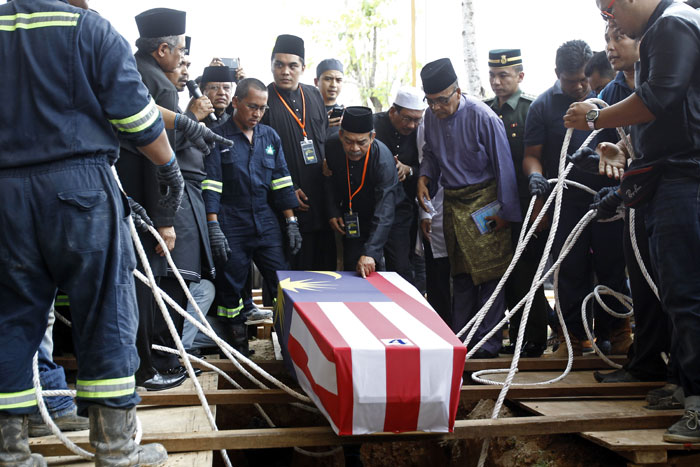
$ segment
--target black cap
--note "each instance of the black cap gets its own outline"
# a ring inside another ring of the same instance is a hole
[[[275,43],[272,53],[272,55],[279,53],[297,55],[303,59],[305,57],[304,40],[297,36],[285,34],[278,36]]]
[[[190,53],[191,42],[191,38],[190,36],[186,36],[185,39],[185,44],[186,42],[184,54],[187,55],[191,54]]]
[[[143,38],[156,38],[168,36],[178,36],[185,33],[186,17],[186,12],[167,8],[155,8],[143,12],[135,17],[140,36]]]
[[[346,131],[353,133],[368,133],[373,131],[373,113],[371,109],[367,107],[357,106],[350,106],[345,108],[345,109],[341,123],[341,128]]]
[[[449,58],[442,58],[426,64],[422,69],[420,74],[425,94],[435,94],[441,92],[457,81],[457,76]]]
[[[344,73],[343,63],[338,60],[333,58],[329,58],[322,61],[318,64],[316,71],[316,77],[320,78],[323,73],[330,70],[340,71],[338,72]]]
[[[522,64],[521,49],[496,49],[489,52],[489,67],[493,67],[497,68],[513,66]]]
[[[204,69],[202,77],[200,87],[204,87],[207,83],[212,82],[233,82],[235,78],[235,74],[232,69],[226,66],[209,66]]]

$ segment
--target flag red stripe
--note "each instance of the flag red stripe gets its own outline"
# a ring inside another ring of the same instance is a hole
[[[313,302],[302,302],[294,304],[296,315],[301,318],[321,351],[328,360],[336,365],[338,404],[336,416],[331,416],[341,435],[351,435],[353,422],[353,397],[352,356],[350,346],[345,340],[317,303]]]
[[[420,349],[414,345],[409,346],[385,344],[386,386],[386,404],[384,432],[393,432],[416,431],[420,409]],[[403,333],[369,303],[345,303],[348,307],[378,339],[398,339],[406,337]]]

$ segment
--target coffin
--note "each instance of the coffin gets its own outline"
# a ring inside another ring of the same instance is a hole
[[[409,431],[452,432],[459,400],[466,348],[414,287],[394,272],[373,273],[366,280],[351,272],[278,271],[279,285],[275,321],[285,363],[300,385],[326,417],[338,435],[357,435],[378,432],[404,432]]]

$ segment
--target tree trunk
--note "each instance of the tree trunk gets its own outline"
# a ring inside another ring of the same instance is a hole
[[[467,74],[467,83],[460,83],[461,89],[468,94],[478,97],[484,97],[485,93],[481,83],[480,78],[476,45],[476,38],[474,18],[474,11],[473,0],[462,0],[463,26],[462,34],[463,42],[463,55],[464,63]]]

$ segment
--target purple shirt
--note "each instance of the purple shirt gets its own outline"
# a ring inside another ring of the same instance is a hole
[[[501,218],[511,222],[522,221],[516,179],[508,140],[502,121],[487,105],[473,98],[462,95],[458,109],[453,115],[445,119],[439,119],[430,111],[425,112],[425,137],[424,156],[420,168],[420,175],[435,181],[442,175],[441,184],[448,189],[456,189],[494,179],[497,183],[497,199],[502,204]]]

